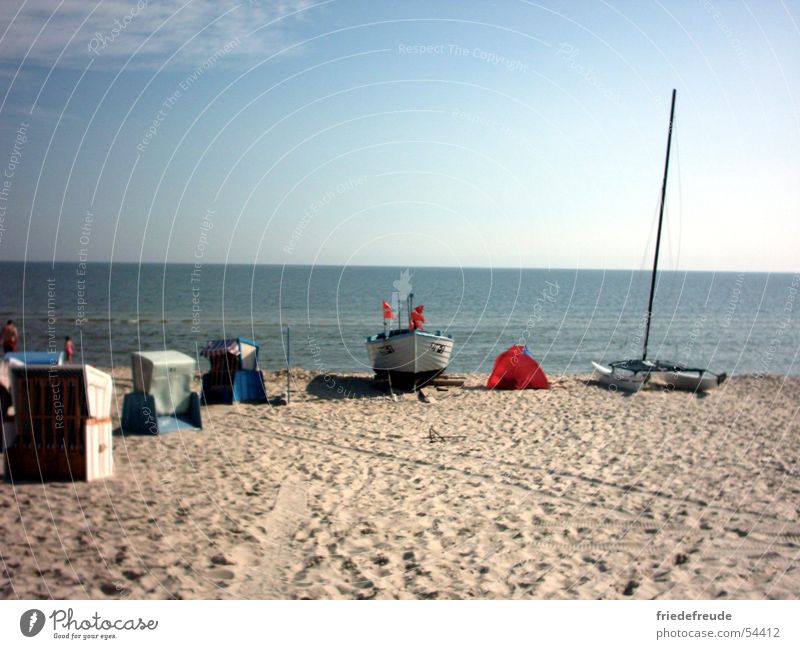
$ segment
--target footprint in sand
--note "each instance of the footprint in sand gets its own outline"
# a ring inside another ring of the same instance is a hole
[[[214,580],[230,580],[235,577],[235,573],[231,570],[223,568],[216,568],[208,571],[207,576]]]
[[[310,518],[307,499],[307,484],[301,479],[292,477],[285,480],[281,485],[272,508],[250,532],[257,542],[257,547],[241,548],[236,554],[237,564],[242,565],[241,575],[244,580],[240,585],[232,585],[232,590],[242,597],[255,598],[285,597],[288,569],[294,559],[289,547],[293,537],[301,526]]]

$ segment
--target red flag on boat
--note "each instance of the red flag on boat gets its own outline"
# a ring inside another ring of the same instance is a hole
[[[394,316],[391,306],[385,301],[383,301],[383,316],[384,320],[393,320]]]
[[[424,305],[419,305],[410,313],[410,329],[416,329],[423,330],[423,324],[426,320],[425,316],[423,315]]]

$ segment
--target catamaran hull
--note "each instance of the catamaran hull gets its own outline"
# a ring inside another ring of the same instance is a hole
[[[627,392],[638,392],[644,384],[648,375],[641,372],[634,372],[619,368],[614,368],[602,365],[593,361],[594,373],[593,377],[595,381],[610,388]]]
[[[413,331],[382,338],[374,337],[367,340],[367,349],[371,365],[378,378],[388,378],[395,384],[402,387],[417,387],[423,385],[446,370],[452,353],[453,341],[450,337],[419,331]]]
[[[652,382],[665,386],[670,389],[694,392],[706,392],[717,388],[727,379],[726,374],[716,374],[706,370],[685,368],[671,362],[653,361],[626,361],[606,366],[593,362],[595,372],[594,376],[595,380],[604,385],[629,392],[638,391],[647,382]]]
[[[686,370],[684,371],[656,371],[651,373],[651,380],[668,387],[677,390],[696,392],[705,392],[713,390],[719,387],[727,378],[725,374],[718,375],[714,373],[700,370]]]

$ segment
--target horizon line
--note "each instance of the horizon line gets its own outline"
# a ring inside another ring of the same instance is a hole
[[[75,264],[76,266],[80,263],[87,266],[104,265],[173,266],[225,267],[226,266],[294,268],[401,268],[456,270],[533,270],[556,271],[651,272],[652,268],[598,267],[564,267],[554,266],[550,267],[534,266],[449,266],[406,264],[344,264],[327,263],[321,264],[299,263],[283,264],[275,263],[213,262],[171,261],[167,262],[159,261],[89,261],[81,262],[70,260],[36,260],[0,260],[0,264]],[[684,269],[659,269],[658,273],[680,273],[684,272],[709,273],[748,273],[771,274],[798,274],[799,270],[759,270],[686,268]]]

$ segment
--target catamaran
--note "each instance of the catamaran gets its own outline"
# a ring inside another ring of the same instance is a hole
[[[656,282],[668,175],[676,96],[676,90],[673,88],[671,104],[666,155],[660,202],[658,226],[647,314],[645,321],[643,352],[641,359],[633,359],[613,362],[606,365],[592,361],[595,380],[602,384],[628,392],[636,392],[647,382],[651,380],[674,389],[702,392],[719,387],[726,380],[726,374],[717,374],[704,369],[687,367],[670,361],[648,360],[648,344]]]
[[[407,299],[408,327],[401,327],[401,308],[397,309],[397,329],[390,329],[394,316],[392,308],[384,301],[384,331],[376,335],[367,338],[366,345],[371,365],[377,379],[389,379],[394,386],[416,389],[425,385],[447,369],[453,348],[453,338],[442,331],[429,332],[422,329],[422,305],[412,309],[413,294],[409,294]]]

